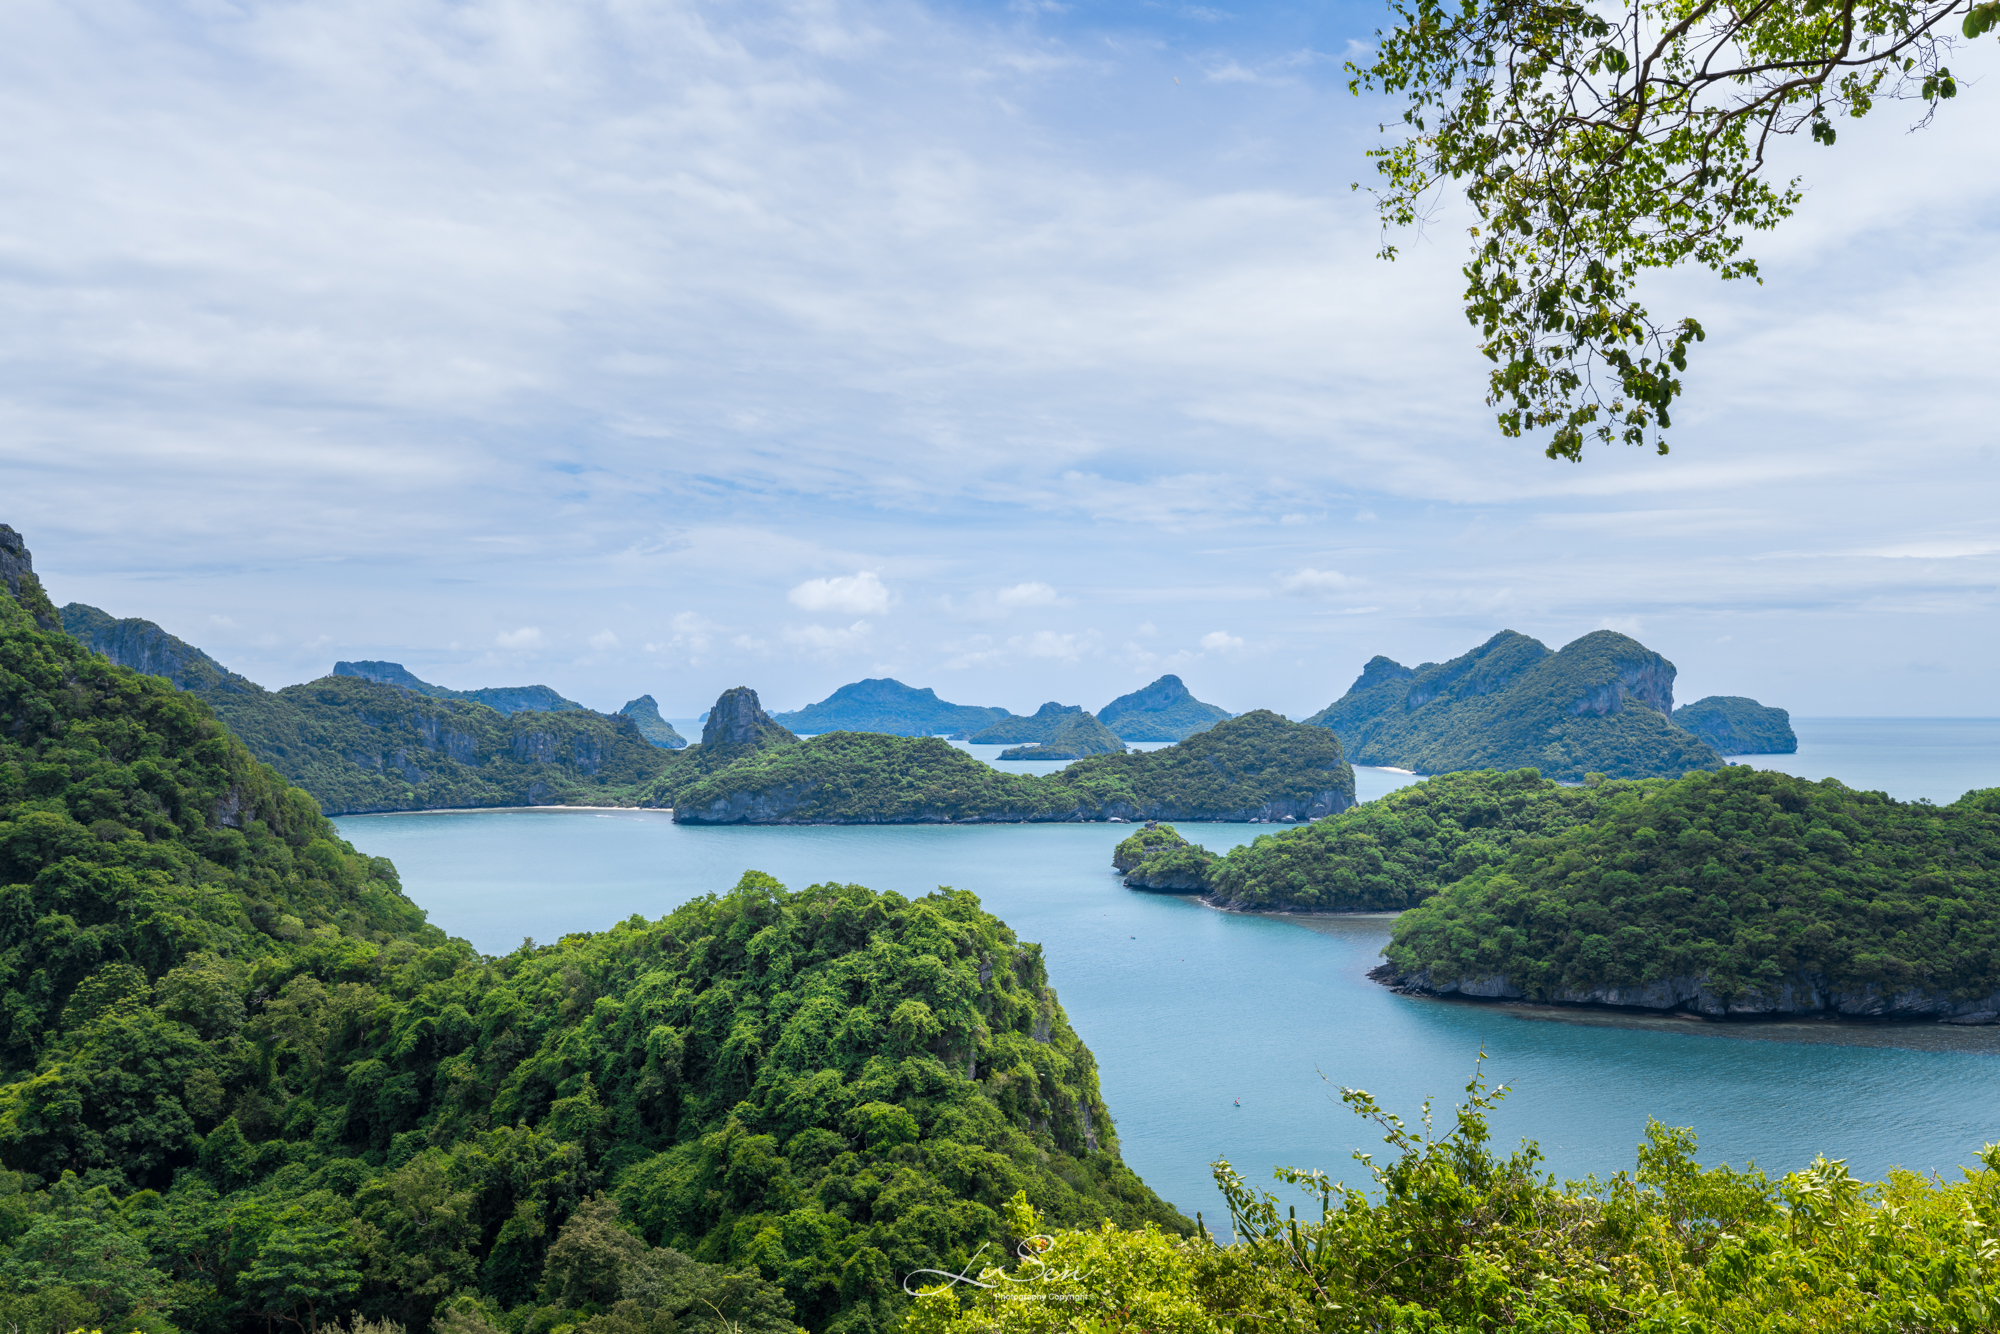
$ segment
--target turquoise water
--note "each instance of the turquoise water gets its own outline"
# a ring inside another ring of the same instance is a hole
[[[1365,979],[1388,933],[1388,917],[1274,918],[1221,914],[1188,899],[1126,891],[1108,865],[1111,849],[1131,828],[1113,825],[747,828],[676,827],[664,813],[547,810],[350,817],[336,822],[358,848],[395,859],[407,889],[439,925],[490,952],[605,926],[634,913],[655,918],[694,895],[726,889],[748,867],[795,886],[836,879],[915,896],[943,884],[973,891],[1024,939],[1042,942],[1053,982],[1074,1025],[1096,1054],[1127,1162],[1184,1211],[1219,1209],[1206,1164],[1224,1155],[1253,1178],[1282,1163],[1354,1174],[1349,1152],[1378,1145],[1322,1080],[1365,1087],[1405,1113],[1429,1095],[1449,1105],[1485,1047],[1489,1077],[1515,1087],[1495,1122],[1501,1141],[1535,1137],[1561,1175],[1629,1169],[1648,1115],[1699,1130],[1705,1159],[1793,1170],[1822,1152],[1873,1178],[1894,1166],[1950,1172],[2000,1133],[2000,1031],[1814,1024],[1732,1025],[1427,1001],[1397,996]],[[1800,722],[1802,772],[1915,797],[2000,783],[2000,723]],[[1180,825],[1194,840],[1222,849],[1267,831],[1262,825]],[[1386,771],[1357,772],[1364,797],[1408,778]],[[1892,753],[1899,735],[1942,768]],[[1761,757],[1757,763],[1790,769],[1793,757]]]

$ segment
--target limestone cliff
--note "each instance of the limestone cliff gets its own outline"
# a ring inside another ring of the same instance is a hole
[[[660,714],[655,700],[648,693],[630,701],[619,710],[620,714],[631,718],[648,741],[663,749],[677,750],[686,747],[688,743]]]
[[[222,665],[206,653],[169,633],[153,622],[137,618],[115,619],[101,609],[72,602],[61,609],[62,628],[75,639],[119,665],[146,674],[164,677],[183,691],[221,690],[237,693],[260,693],[261,687]]]
[[[4,582],[7,593],[34,618],[38,627],[46,631],[62,631],[61,621],[32,568],[32,557],[21,535],[9,525],[0,524],[0,581]]]
[[[1798,741],[1786,710],[1765,705],[1746,697],[1711,696],[1674,710],[1673,718],[1676,723],[1703,739],[1722,755],[1797,753]]]

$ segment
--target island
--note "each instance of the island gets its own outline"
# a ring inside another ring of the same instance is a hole
[[[1127,742],[1177,742],[1233,716],[1225,709],[1195,699],[1178,675],[1167,674],[1138,690],[1116,698],[1096,713],[1101,723]]]
[[[631,718],[642,735],[651,743],[664,749],[682,749],[689,743],[669,722],[660,715],[656,701],[649,693],[628,702],[619,710],[620,714]]]
[[[1677,777],[1692,770],[1718,768],[1723,762],[1711,745],[1673,722],[1674,664],[1626,635],[1600,629],[1553,653],[1531,637],[1505,630],[1459,658],[1411,669],[1380,655],[1370,661],[1345,695],[1305,721],[1337,732],[1352,762],[1434,774],[1458,770],[1535,768],[1546,778],[1578,783],[1592,771],[1616,778]]]
[[[1975,791],[1946,806],[1897,802],[1886,795],[1730,765],[1661,785],[1633,785],[1608,792],[1591,818],[1552,837],[1523,840],[1510,856],[1479,866],[1398,918],[1377,980],[1414,994],[1683,1011],[1718,1018],[1795,1015],[2000,1023],[2000,789]]]
[[[1674,710],[1673,721],[1704,740],[1721,755],[1797,753],[1798,741],[1786,709],[1763,705],[1751,698],[1735,696],[1710,696]]]
[[[1270,711],[1254,711],[1157,751],[1092,755],[1048,776],[1002,773],[942,739],[847,731],[796,739],[760,708],[755,691],[740,687],[725,693],[711,711],[702,742],[672,756],[667,770],[635,792],[639,804],[672,807],[676,822],[700,824],[968,823],[1180,819],[1227,821],[1306,819],[1346,809],[1354,800],[1352,772],[1333,733],[1291,722]]]
[[[1021,745],[1044,742],[1060,728],[1068,717],[1084,712],[1081,706],[1048,701],[1032,715],[1008,717],[974,732],[961,732],[951,738],[965,740],[975,744]]]
[[[1074,760],[1093,755],[1124,753],[1125,743],[1090,713],[1078,711],[1064,714],[1058,726],[1038,743],[1013,747],[1000,752],[999,760]]]
[[[778,722],[793,732],[806,735],[838,731],[877,732],[898,736],[967,735],[1014,716],[1007,708],[960,705],[940,700],[932,688],[913,688],[891,678],[872,678],[842,686],[825,699],[801,709],[776,715]]]

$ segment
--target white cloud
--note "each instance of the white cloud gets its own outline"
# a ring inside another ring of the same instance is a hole
[[[1222,653],[1240,651],[1245,647],[1245,639],[1217,630],[1204,635],[1200,641],[1200,647],[1205,652],[1215,652]]]
[[[862,571],[853,575],[808,580],[792,588],[787,599],[795,606],[811,612],[836,612],[852,614],[881,614],[887,612],[892,602],[892,594],[874,572]]]
[[[1081,657],[1088,644],[1089,636],[1070,633],[1059,633],[1042,629],[1026,636],[1014,637],[1009,640],[1009,647],[1026,657],[1053,659],[1074,663]]]
[[[1298,596],[1322,596],[1345,590],[1353,586],[1357,581],[1336,571],[1305,567],[1279,580],[1279,587],[1282,592]]]
[[[1010,609],[1032,608],[1056,604],[1060,600],[1056,590],[1048,584],[1039,582],[1024,582],[1000,589],[994,596],[995,602],[1002,607]]]
[[[593,648],[601,652],[606,651],[619,646],[620,641],[617,635],[608,628],[590,636],[587,642]]]
[[[829,657],[851,652],[864,646],[870,637],[872,627],[866,620],[859,620],[846,627],[831,627],[815,624],[799,627],[788,627],[782,632],[785,642],[814,656]]]
[[[494,641],[496,645],[504,649],[519,650],[540,647],[544,642],[544,634],[538,627],[526,626],[515,630],[502,632],[496,635]]]

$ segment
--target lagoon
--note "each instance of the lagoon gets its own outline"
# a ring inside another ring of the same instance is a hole
[[[1186,1211],[1220,1209],[1206,1165],[1220,1155],[1256,1180],[1277,1164],[1322,1168],[1359,1181],[1352,1151],[1380,1147],[1371,1131],[1338,1104],[1334,1083],[1368,1087],[1393,1110],[1412,1115],[1426,1096],[1447,1108],[1460,1093],[1483,1046],[1487,1076],[1514,1088],[1493,1123],[1503,1145],[1525,1136],[1540,1141],[1552,1169],[1564,1177],[1629,1169],[1649,1115],[1700,1133],[1704,1162],[1752,1160],[1777,1173],[1806,1165],[1818,1154],[1845,1159],[1857,1176],[1881,1177],[1892,1165],[1952,1175],[1984,1142],[2000,1139],[2000,1031],[1794,1023],[1724,1025],[1691,1020],[1550,1011],[1398,997],[1368,980],[1390,920],[1380,917],[1248,917],[1209,910],[1194,900],[1125,890],[1109,866],[1111,850],[1130,825],[734,828],[675,826],[665,813],[565,809],[348,817],[335,822],[364,851],[394,859],[407,890],[446,930],[503,953],[529,937],[599,929],[634,913],[654,918],[697,895],[726,890],[745,869],[764,870],[793,887],[834,879],[917,896],[943,883],[978,894],[1023,939],[1042,943],[1054,987],[1078,1032],[1097,1056],[1126,1159],[1156,1190]],[[2000,785],[2000,721],[1918,726],[1843,720],[1839,732],[1800,720],[1801,756],[1757,757],[1753,763],[1813,776],[1803,764],[1847,746],[1853,784],[1948,801],[1969,787]],[[1263,825],[1179,825],[1188,837],[1220,850],[1270,830]],[[1935,791],[1957,784],[1948,797],[1867,780],[1868,773],[1922,778]],[[1363,797],[1410,780],[1387,771],[1358,771]],[[1933,754],[1947,774],[1897,754],[1895,737]]]

